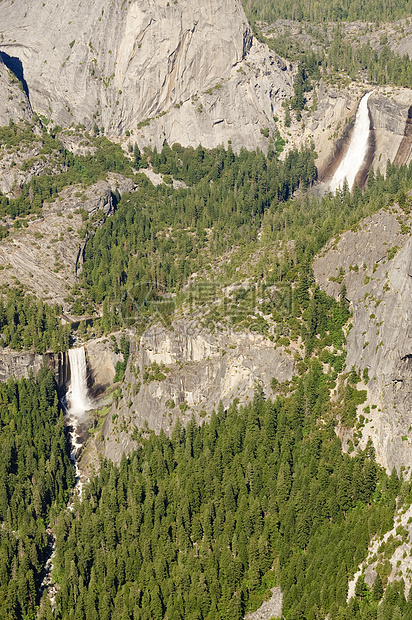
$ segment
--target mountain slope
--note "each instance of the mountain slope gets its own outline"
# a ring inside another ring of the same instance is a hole
[[[410,447],[412,441],[410,412],[412,399],[410,380],[411,343],[410,322],[412,248],[410,235],[411,219],[408,209],[405,205],[406,213],[399,208],[383,209],[371,217],[366,219],[355,229],[347,232],[327,246],[315,260],[314,271],[318,282],[328,293],[337,295],[340,287],[336,280],[344,282],[347,288],[347,296],[353,306],[353,326],[349,333],[347,345],[347,366],[349,370],[354,365],[362,371],[366,370],[365,381],[368,392],[367,412],[360,445],[364,447],[369,436],[373,439],[378,460],[389,470],[412,466]]]
[[[176,141],[214,146],[228,138],[220,126],[227,115],[231,137],[240,137],[240,132],[247,123],[255,126],[246,144],[253,149],[262,139],[260,129],[274,123],[272,106],[280,106],[280,99],[291,94],[291,76],[282,72],[277,63],[269,60],[267,49],[255,42],[253,62],[267,77],[263,97],[265,104],[259,103],[259,88],[256,84],[256,72],[240,66],[252,46],[252,34],[239,0],[203,0],[199,3],[188,0],[170,3],[150,2],[108,3],[103,0],[91,4],[82,2],[75,5],[67,0],[56,5],[52,0],[30,2],[9,0],[0,4],[0,22],[2,26],[1,52],[20,61],[33,109],[63,126],[81,122],[91,128],[95,123],[110,135],[120,135],[127,130],[137,132],[138,124],[171,110],[177,119],[168,122],[178,128],[169,128],[167,138]],[[198,98],[210,89],[219,88],[230,79],[229,91],[218,106],[218,117],[205,105],[199,132],[179,129],[180,105],[185,105],[185,118],[189,108],[199,109]],[[233,67],[240,69],[237,80],[233,79]],[[232,110],[240,107],[241,112],[233,117]],[[266,118],[261,109],[270,111],[270,118]]]

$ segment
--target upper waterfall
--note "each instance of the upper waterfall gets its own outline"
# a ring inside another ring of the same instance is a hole
[[[347,152],[337,169],[329,185],[330,191],[335,192],[338,188],[342,188],[345,178],[351,191],[356,177],[365,159],[367,153],[370,127],[370,122],[368,106],[368,100],[373,91],[365,94],[361,100],[357,111],[356,118]]]
[[[68,409],[69,413],[76,416],[80,416],[88,410],[92,408],[92,403],[88,395],[87,378],[87,373],[86,356],[84,347],[69,349],[69,354],[71,381],[70,387],[68,391]]]

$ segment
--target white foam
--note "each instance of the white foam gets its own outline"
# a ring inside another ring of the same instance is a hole
[[[87,378],[87,371],[86,356],[84,347],[69,349],[69,354],[71,381],[67,396],[68,398],[68,412],[70,416],[80,417],[88,410],[92,408],[92,403],[88,395]]]
[[[349,188],[351,190],[355,181],[356,176],[360,169],[365,159],[367,153],[370,127],[370,123],[368,105],[368,100],[373,91],[372,91],[363,96],[360,102],[356,116],[355,123],[352,133],[348,150],[337,169],[329,185],[330,191],[334,192],[338,189],[342,188],[346,177]]]

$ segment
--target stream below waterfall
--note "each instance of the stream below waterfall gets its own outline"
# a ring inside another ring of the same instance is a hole
[[[84,484],[89,480],[80,470],[78,463],[78,458],[84,439],[86,412],[92,408],[93,403],[88,394],[87,379],[87,367],[85,351],[83,347],[69,349],[70,377],[71,375],[70,385],[67,395],[67,403],[61,402],[65,412],[64,418],[65,425],[69,432],[70,446],[71,446],[70,459],[75,468],[75,484],[72,490],[70,499],[67,505],[67,510],[72,510],[76,499],[81,497]],[[46,591],[53,608],[58,587],[53,579],[53,560],[55,556],[55,549],[56,537],[50,526],[47,530],[48,544],[46,561],[43,569],[40,587],[41,592]]]

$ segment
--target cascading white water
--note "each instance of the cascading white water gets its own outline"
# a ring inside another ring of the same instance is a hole
[[[69,349],[70,372],[71,376],[71,384],[68,393],[68,411],[71,416],[80,417],[93,406],[88,395],[87,378],[87,369],[85,349],[82,346],[77,348]]]
[[[335,192],[338,188],[342,188],[345,178],[351,191],[356,177],[367,155],[370,124],[368,105],[368,100],[373,91],[372,91],[363,96],[359,105],[352,133],[348,150],[338,167],[329,185],[330,191]]]
[[[81,498],[83,486],[88,479],[80,470],[77,460],[79,451],[82,445],[79,435],[79,429],[84,413],[93,407],[93,403],[88,394],[87,381],[87,369],[85,349],[81,347],[68,350],[69,356],[71,380],[71,384],[67,394],[68,407],[66,411],[66,422],[69,428],[71,451],[70,457],[76,471],[75,484],[72,493],[72,497],[67,506],[69,510],[73,510],[74,504],[77,498]],[[53,577],[53,562],[55,555],[55,545],[56,537],[51,528],[48,528],[49,548],[48,555],[43,570],[43,578],[40,587],[41,591],[46,591],[53,609],[58,588]]]
[[[93,403],[88,394],[87,379],[87,372],[86,355],[84,347],[69,349],[69,355],[71,382],[67,395],[68,405],[68,416],[67,420],[70,428],[70,438],[72,450],[71,455],[71,459],[75,466],[76,472],[76,483],[74,489],[74,495],[81,496],[83,484],[85,477],[81,473],[77,462],[78,452],[82,445],[79,435],[79,430],[80,424],[85,413],[93,407]],[[71,503],[68,507],[71,508]]]

